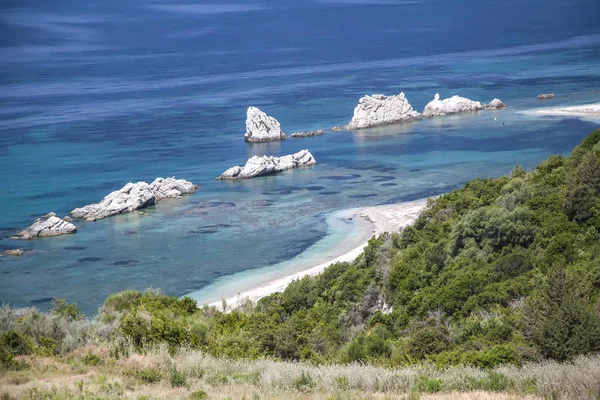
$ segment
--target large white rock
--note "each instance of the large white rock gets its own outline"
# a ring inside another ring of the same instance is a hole
[[[215,179],[245,179],[252,178],[263,175],[277,173],[285,170],[299,167],[308,166],[316,164],[315,160],[311,153],[307,150],[302,150],[294,154],[280,157],[266,156],[255,156],[249,159],[243,167],[237,166],[232,167],[227,170],[220,176]]]
[[[19,233],[18,237],[22,239],[30,239],[47,236],[55,236],[74,233],[77,231],[76,226],[69,222],[57,217],[55,213],[50,213],[42,217],[37,219],[30,227]]]
[[[278,140],[285,138],[285,134],[282,132],[280,124],[275,118],[267,115],[259,109],[255,107],[249,107],[247,111],[246,127],[245,140],[250,142]]]
[[[154,204],[158,201],[167,198],[175,198],[185,194],[189,194],[195,192],[198,186],[186,180],[171,178],[156,178],[150,185],[145,182],[129,183],[119,190],[113,192],[106,196],[100,203],[74,209],[71,213],[75,218],[85,218],[88,220],[93,221],[119,214],[130,212],[150,206]]]
[[[355,108],[353,118],[345,128],[348,129],[361,129],[415,120],[422,118],[420,114],[414,110],[402,91],[399,95],[391,96],[386,96],[381,94],[367,95],[361,98],[358,104]]]
[[[459,113],[471,112],[481,110],[486,107],[479,102],[471,100],[457,95],[451,97],[440,101],[440,96],[436,93],[433,100],[426,105],[422,114],[425,117],[440,116]]]

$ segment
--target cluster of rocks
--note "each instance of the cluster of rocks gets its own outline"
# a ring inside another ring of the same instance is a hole
[[[223,174],[216,178],[217,180],[230,179],[247,179],[259,176],[281,172],[289,169],[313,165],[317,163],[311,153],[307,150],[302,150],[297,153],[280,157],[266,156],[255,156],[249,159],[243,167],[235,166],[228,169]]]
[[[547,99],[551,99],[555,97],[555,94],[553,93],[548,93],[544,94],[539,94],[537,95],[537,99],[542,100]]]
[[[282,131],[280,122],[273,117],[268,115],[256,107],[249,107],[247,111],[246,130],[244,137],[247,142],[261,142],[279,140],[285,139],[288,136]],[[322,130],[315,130],[317,131],[297,132],[293,133],[289,136],[296,138],[318,136],[323,135],[324,131]]]
[[[394,96],[386,96],[380,94],[362,97],[354,110],[354,115],[350,122],[346,126],[342,127],[336,126],[331,129],[335,131],[344,130],[355,130],[387,125],[418,120],[425,117],[439,116],[483,110],[495,110],[507,107],[502,101],[496,98],[486,105],[478,101],[474,101],[457,95],[441,100],[439,94],[435,95],[433,100],[426,105],[422,113],[417,112],[411,105],[403,92],[398,95]]]
[[[422,118],[491,109],[501,109],[507,107],[498,99],[494,99],[487,105],[458,96],[441,100],[439,94],[435,95],[434,99],[426,105],[422,113],[415,111],[403,92],[397,95],[389,96],[378,94],[363,96],[354,110],[353,117],[346,127],[333,127],[332,130],[361,129],[417,120]],[[112,192],[98,203],[74,209],[71,213],[73,217],[94,221],[108,217],[138,210],[155,204],[162,199],[178,197],[195,192],[199,186],[185,180],[172,178],[156,178],[150,185],[145,182],[129,183],[119,190]],[[280,157],[266,156],[255,156],[249,159],[243,167],[237,166],[231,167],[216,179],[247,179],[300,167],[309,166],[316,164],[314,157],[308,150],[302,150],[297,153]],[[279,140],[286,138],[279,121],[255,107],[249,107],[247,111],[245,141],[256,142]],[[18,234],[17,238],[26,239],[75,233],[77,229],[68,216],[60,220],[53,212],[38,219],[28,228]],[[323,135],[323,130],[296,132],[290,136],[297,138]],[[552,98],[555,94],[539,94],[538,99]]]
[[[75,225],[71,223],[71,219],[67,216],[62,219],[57,217],[55,213],[52,212],[36,220],[32,225],[19,233],[16,237],[24,240],[41,237],[56,236],[67,234],[71,234],[77,232],[77,229]]]
[[[94,221],[115,215],[126,213],[141,209],[150,206],[163,199],[170,198],[177,198],[184,194],[189,194],[195,192],[199,186],[188,181],[181,179],[158,177],[150,185],[145,182],[129,183],[119,190],[113,192],[108,195],[99,203],[85,206],[85,207],[75,209],[70,213],[76,218],[84,218],[88,221]]]
[[[74,209],[71,213],[75,218],[83,218],[91,222],[108,217],[133,211],[150,206],[163,199],[180,197],[181,195],[195,192],[199,186],[182,179],[158,177],[150,185],[145,182],[129,183],[122,188],[107,195],[100,203]],[[38,219],[29,227],[18,234],[15,238],[22,239],[30,239],[42,237],[55,236],[76,233],[77,229],[70,217],[66,216],[62,219],[58,218],[55,213],[50,213]]]

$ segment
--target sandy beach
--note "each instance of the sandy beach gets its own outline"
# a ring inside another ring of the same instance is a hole
[[[336,214],[347,219],[360,218],[370,224],[371,234],[358,246],[348,251],[342,247],[338,250],[330,248],[328,254],[336,254],[335,258],[309,267],[293,274],[288,275],[240,292],[236,295],[225,298],[227,309],[235,309],[247,300],[255,302],[261,298],[277,292],[283,291],[293,280],[300,279],[306,276],[316,276],[332,264],[339,262],[351,262],[362,253],[372,235],[376,235],[385,232],[396,232],[414,222],[426,204],[426,199],[416,201],[394,204],[344,210]],[[222,307],[222,300],[209,303],[210,306]],[[355,232],[364,236],[364,232]]]
[[[523,114],[547,115],[548,116],[564,116],[595,117],[600,117],[600,103],[592,103],[592,104],[547,108],[535,109],[524,111]]]

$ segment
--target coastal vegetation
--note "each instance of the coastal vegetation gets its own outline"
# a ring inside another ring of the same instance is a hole
[[[415,223],[398,233],[387,233],[371,239],[364,252],[354,262],[334,264],[319,275],[294,281],[285,291],[265,297],[255,304],[240,299],[240,304],[198,308],[193,299],[171,297],[156,290],[139,291],[129,290],[109,296],[94,318],[85,317],[73,303],[57,298],[50,313],[4,306],[0,311],[0,386],[5,398],[53,399],[58,398],[274,398],[485,398],[487,392],[506,398],[600,398],[600,134],[600,129],[591,133],[568,157],[552,156],[528,173],[517,165],[508,176],[477,180],[430,201]]]

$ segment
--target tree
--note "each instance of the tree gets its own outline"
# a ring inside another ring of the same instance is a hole
[[[543,280],[539,286],[527,300],[524,317],[526,336],[538,349],[543,356],[561,361],[568,360],[576,356],[600,349],[600,320],[584,297],[578,281],[568,274],[562,268],[551,273],[549,277]]]

